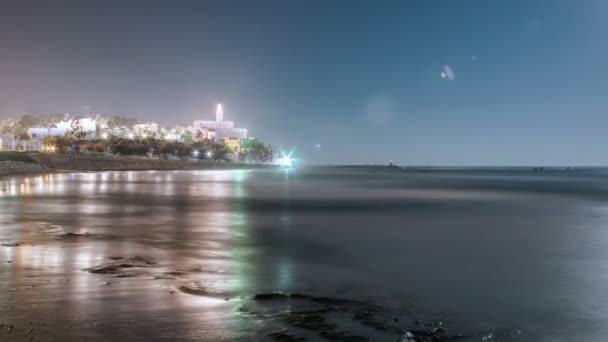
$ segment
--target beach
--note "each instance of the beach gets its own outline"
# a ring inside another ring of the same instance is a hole
[[[606,263],[604,230],[606,174],[602,169],[540,172],[499,170],[406,172],[390,168],[325,168],[290,170],[203,170],[68,172],[4,177],[0,182],[0,308],[0,339],[14,341],[44,340],[67,341],[251,341],[332,340],[419,341],[449,340],[469,341],[595,341],[608,333],[602,314],[608,307],[602,269]]]

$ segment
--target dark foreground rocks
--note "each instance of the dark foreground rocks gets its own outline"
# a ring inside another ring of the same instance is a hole
[[[496,333],[463,331],[454,327],[449,318],[428,318],[423,322],[410,313],[395,312],[388,308],[365,300],[318,296],[302,293],[264,292],[245,297],[225,292],[217,288],[215,283],[201,277],[204,273],[202,268],[185,266],[181,269],[167,269],[151,260],[140,256],[129,257],[111,256],[109,262],[87,269],[89,273],[125,278],[145,275],[152,280],[163,281],[164,288],[169,288],[170,295],[179,294],[213,298],[238,304],[234,308],[238,320],[255,322],[255,329],[252,333],[258,337],[254,340],[286,342],[299,341],[328,341],[361,342],[365,341],[408,342],[501,341],[510,341],[522,334],[519,330],[515,335],[505,332]],[[104,285],[112,285],[110,281]]]
[[[298,293],[287,294],[278,292],[257,293],[252,298],[254,304],[241,306],[241,312],[269,320],[276,320],[281,324],[282,329],[268,333],[267,337],[275,341],[323,340],[353,342],[378,341],[420,342],[451,341],[459,341],[471,336],[466,336],[460,333],[453,333],[443,326],[443,322],[434,322],[424,323],[420,321],[404,320],[383,306],[365,301],[315,296]]]
[[[150,267],[155,265],[155,262],[145,258],[138,256],[126,259],[118,259],[112,262],[100,265],[87,269],[90,273],[103,274],[111,274],[117,277],[130,277],[137,276],[142,274],[142,269]]]

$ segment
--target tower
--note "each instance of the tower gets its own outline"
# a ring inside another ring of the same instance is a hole
[[[222,122],[223,120],[223,108],[221,103],[219,103],[218,105],[217,103],[216,114],[216,122]]]

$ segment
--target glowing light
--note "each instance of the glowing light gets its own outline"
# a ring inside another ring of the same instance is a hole
[[[45,145],[44,147],[44,151],[48,153],[55,153],[57,148],[55,147],[57,146],[51,145]]]
[[[221,103],[219,103],[217,104],[216,113],[216,121],[218,122],[222,122],[223,120],[223,107]]]
[[[206,154],[207,158],[211,158],[213,156],[212,152],[208,151]]]
[[[147,134],[142,134],[142,138],[145,139],[147,138]]]
[[[281,166],[291,167],[292,165],[292,160],[290,158],[286,157],[282,158],[279,158],[277,161],[277,163]]]
[[[441,76],[443,79],[454,80],[455,80],[456,76],[455,73],[452,68],[448,65],[444,65],[443,67],[443,71],[441,72]]]
[[[282,157],[277,159],[276,162],[277,165],[282,166],[286,168],[289,168],[293,166],[293,160],[291,157],[291,156],[293,152],[286,154],[284,152],[280,152],[282,153]]]
[[[194,157],[198,157],[200,152],[198,150],[194,150],[196,151],[193,151],[193,155]]]
[[[102,135],[102,139],[107,139],[108,138],[108,134],[107,133],[103,133]]]
[[[129,133],[128,136],[129,139],[133,139],[134,138],[134,134],[133,133]]]

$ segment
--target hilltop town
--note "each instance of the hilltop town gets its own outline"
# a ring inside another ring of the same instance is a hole
[[[93,117],[81,116],[73,116],[69,114],[50,114],[38,116],[24,115],[19,119],[6,119],[0,121],[0,151],[44,152],[48,153],[99,156],[137,156],[151,159],[231,161],[245,163],[272,163],[278,158],[272,147],[249,135],[248,129],[236,127],[234,122],[224,120],[224,112],[222,104],[217,104],[214,120],[197,120],[186,126],[164,127],[155,122],[141,122],[135,119],[97,115]]]

